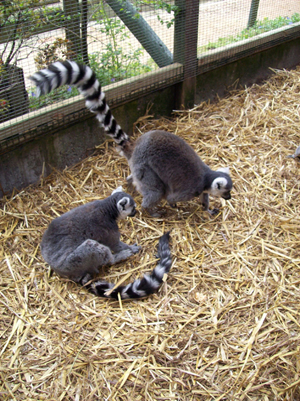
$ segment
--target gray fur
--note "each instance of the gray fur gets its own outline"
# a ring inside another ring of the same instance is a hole
[[[204,209],[212,214],[218,213],[217,209],[209,211],[209,194],[227,199],[231,198],[232,181],[228,173],[225,169],[214,171],[209,168],[189,145],[182,139],[173,134],[163,131],[151,131],[144,134],[134,144],[117,123],[107,105],[104,93],[93,71],[87,66],[79,64],[73,61],[54,62],[47,68],[33,74],[30,78],[37,86],[38,94],[45,94],[66,83],[77,86],[86,100],[86,106],[91,112],[95,113],[100,123],[104,128],[107,134],[111,136],[117,144],[121,154],[127,158],[131,171],[128,181],[134,184],[143,197],[142,207],[152,214],[156,216],[155,207],[162,199],[166,199],[171,206],[175,207],[177,202],[185,202],[199,195]]]
[[[168,273],[172,264],[172,258],[169,243],[169,231],[160,237],[158,247],[158,258],[160,259],[157,265],[150,274],[144,275],[141,279],[137,279],[133,282],[125,286],[119,286],[115,288],[113,284],[101,280],[86,284],[89,291],[101,297],[104,297],[118,299],[119,295],[122,299],[135,298],[139,298],[147,296],[155,292],[159,288],[163,281],[164,275]]]
[[[57,274],[70,279],[76,282],[83,283],[87,281],[99,273],[99,269],[103,266],[108,266],[125,260],[140,250],[140,247],[136,245],[128,245],[120,241],[120,234],[117,223],[118,217],[135,216],[135,203],[131,196],[123,192],[118,191],[107,198],[103,200],[97,200],[77,207],[58,217],[52,221],[43,236],[41,244],[41,252],[44,259]]]
[[[138,298],[150,295],[158,289],[162,282],[164,274],[170,271],[172,260],[169,244],[169,233],[164,234],[159,240],[158,255],[160,261],[150,274],[127,285],[113,289],[114,285],[100,280],[90,283],[93,278],[98,275],[102,266],[109,266],[125,260],[139,251],[142,247],[135,245],[128,245],[120,241],[120,234],[117,223],[117,219],[135,215],[135,201],[119,187],[113,192],[111,196],[103,200],[97,200],[75,208],[53,220],[48,227],[43,236],[41,244],[41,252],[44,259],[56,273],[60,275],[83,285],[92,293],[101,297],[118,299],[118,293],[122,299],[131,298]]]
[[[184,140],[173,134],[168,132],[156,130],[148,132],[143,135],[137,140],[131,156],[129,159],[129,164],[131,171],[131,176],[130,180],[143,196],[142,207],[151,211],[162,199],[166,199],[171,206],[175,206],[177,202],[183,202],[188,201],[195,197],[199,196],[204,209],[214,214],[217,210],[209,211],[209,194],[222,197],[225,199],[231,199],[231,194],[232,184],[230,176],[226,172],[220,171],[213,171],[204,163],[196,153]]]

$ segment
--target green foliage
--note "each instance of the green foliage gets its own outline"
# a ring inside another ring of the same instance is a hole
[[[109,18],[103,10],[98,10],[99,25],[99,29],[101,33],[106,35],[108,42],[103,50],[89,55],[89,62],[90,66],[95,73],[101,85],[107,85],[117,81],[143,73],[151,71],[153,67],[141,63],[140,59],[144,51],[143,49],[131,49],[125,53],[121,45],[129,38],[129,34],[124,24],[117,18]],[[68,88],[64,87],[53,90],[50,94],[36,98],[35,93],[31,88],[28,92],[30,105],[29,108],[35,110],[60,101],[70,98],[79,94],[77,88],[68,86]],[[66,41],[60,38],[51,45],[46,45],[38,54],[35,59],[38,68],[43,68],[48,64],[61,59],[65,59],[69,56],[66,46]]]
[[[156,11],[161,10],[165,11],[169,14],[173,14],[173,17],[169,20],[165,20],[160,17],[157,13],[157,17],[159,21],[162,25],[166,24],[167,28],[169,28],[174,24],[175,18],[179,11],[179,7],[174,5],[169,2],[164,1],[160,0],[137,0],[136,3],[137,8],[140,9],[142,5],[143,6],[147,6],[155,10]]]
[[[121,80],[127,78],[151,71],[155,65],[151,61],[146,64],[141,63],[141,58],[145,51],[141,48],[134,48],[130,44],[130,35],[127,28],[119,18],[111,17],[107,14],[104,2],[101,1],[96,10],[94,8],[91,19],[97,22],[97,27],[100,33],[104,35],[107,39],[106,43],[101,51],[93,53],[89,55],[89,65],[95,73],[101,85],[107,85]],[[71,97],[79,94],[78,90],[73,87],[62,87],[45,96],[36,97],[34,91],[29,90],[30,109],[32,110],[40,108]],[[40,51],[35,59],[38,68],[44,68],[46,65],[59,59],[65,59],[69,56],[66,52],[65,44],[60,41],[51,45],[47,45]],[[176,7],[166,2],[162,1],[147,0],[137,2],[137,6],[146,5],[151,6],[156,10],[161,9],[174,14],[178,11]],[[172,25],[173,20],[167,22],[168,27]],[[123,43],[127,43],[127,48],[125,52]]]
[[[28,91],[29,99],[29,108],[32,112],[32,110],[36,110],[41,108],[73,97],[79,94],[79,92],[76,87],[74,87],[68,86],[66,89],[66,86],[64,86],[54,90],[49,94],[38,97],[37,98],[35,93],[32,89]]]
[[[103,50],[89,55],[90,65],[95,72],[99,81],[104,85],[119,81],[123,79],[143,73],[151,71],[151,66],[142,64],[140,60],[144,52],[142,48],[135,49],[131,46],[129,33],[123,22],[118,18],[109,17],[102,2],[96,13],[94,13],[93,17],[98,23],[99,31],[106,36],[107,42]],[[127,42],[129,48],[125,52],[122,45]]]
[[[90,65],[102,85],[107,85],[113,82],[117,82],[123,79],[138,75],[142,73],[148,72],[152,69],[150,65],[142,65],[139,60],[143,53],[141,48],[125,54],[119,49],[114,50],[111,44],[105,46],[107,51],[94,53],[89,55]]]
[[[16,62],[21,48],[27,45],[30,38],[35,31],[48,23],[49,19],[49,14],[53,16],[57,14],[57,9],[53,9],[42,7],[43,3],[39,0],[2,0],[0,3],[0,28],[2,35],[6,35],[6,42],[0,52],[0,59],[5,67],[6,66]]]
[[[278,17],[272,20],[265,18],[261,21],[256,22],[253,27],[246,29],[242,30],[241,33],[235,36],[231,36],[220,38],[215,42],[210,42],[206,45],[202,46],[198,48],[198,52],[202,53],[212,49],[215,49],[221,47],[243,40],[253,37],[262,33],[271,31],[278,28],[289,25],[292,25],[293,23],[300,22],[300,13],[296,13],[289,17]]]
[[[89,55],[89,65],[95,73],[101,85],[107,85],[121,80],[127,78],[151,71],[152,67],[150,63],[146,65],[141,63],[140,60],[144,52],[143,48],[134,49],[130,47],[129,34],[125,25],[117,18],[112,18],[108,16],[102,3],[92,18],[98,22],[99,31],[106,36],[107,42],[104,48],[101,52],[96,52]],[[35,58],[35,61],[38,69],[43,68],[47,65],[60,59],[66,59],[73,55],[68,54],[66,40],[60,38],[51,45],[47,44],[44,48],[40,50]],[[47,95],[37,98],[33,90],[28,91],[31,110],[35,110],[65,99],[70,98],[79,94],[77,88],[69,86],[66,90],[66,87],[59,88]],[[122,45],[124,42],[128,42],[129,50],[124,51]]]

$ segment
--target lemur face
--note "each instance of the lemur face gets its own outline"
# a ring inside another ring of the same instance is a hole
[[[230,192],[232,188],[232,185],[231,180],[227,179],[227,178],[223,176],[215,179],[212,183],[209,193],[214,196],[219,197],[221,197],[226,200],[231,199],[231,194]]]
[[[136,205],[131,198],[125,196],[117,202],[117,206],[119,213],[119,217],[120,219],[124,219],[128,216],[133,217],[136,213]]]
[[[119,219],[125,219],[127,216],[132,217],[136,214],[136,205],[132,197],[122,191],[122,186],[121,186],[117,188],[112,192],[112,195],[118,193],[120,198],[117,203],[117,207],[119,212]],[[123,193],[124,197],[121,197]]]

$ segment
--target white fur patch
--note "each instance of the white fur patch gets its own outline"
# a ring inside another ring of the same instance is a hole
[[[60,63],[62,62],[56,61],[58,62],[54,62],[53,65],[54,66],[60,71],[62,80],[61,81],[60,86],[62,86],[66,84],[68,76],[68,71],[66,67],[62,64]],[[54,88],[52,84],[52,89]]]
[[[113,116],[112,115],[109,123],[105,128],[105,131],[109,131],[111,127],[114,120],[115,120]]]
[[[49,93],[50,92],[57,87],[58,83],[57,76],[54,72],[52,72],[47,69],[44,69],[40,71],[42,71],[44,75],[48,76],[47,77],[50,81],[50,86],[48,86],[48,82],[46,82],[44,77],[37,73],[33,74],[32,77],[33,78],[38,82],[41,82],[42,80],[42,85],[43,89],[41,90],[45,93]],[[41,95],[41,91],[39,86],[37,86],[37,97],[39,97]]]
[[[165,273],[167,272],[165,272],[165,268],[162,264],[161,265],[162,261],[160,261],[160,264],[156,266],[154,270],[155,270],[156,275],[162,279]]]
[[[77,88],[78,87],[85,83],[89,80],[92,75],[93,72],[90,67],[87,67],[85,73],[85,74],[81,80],[76,83]],[[83,93],[87,93],[87,91],[83,91]]]
[[[71,83],[72,85],[76,80],[78,76],[80,71],[79,68],[78,64],[77,63],[73,61],[69,61],[70,65],[71,64],[73,72],[72,70],[72,74]]]
[[[112,195],[115,193],[119,192],[123,192],[123,190],[122,186],[117,187],[114,191],[113,189]]]
[[[99,107],[101,107],[103,103],[105,96],[104,92],[101,92],[101,93],[98,99],[90,100],[86,100],[86,102],[85,104],[88,109]],[[98,82],[97,86],[97,90],[99,86],[99,82],[97,81]],[[91,110],[90,110],[90,111],[94,112]],[[99,112],[97,111],[96,111],[97,113]]]
[[[214,196],[221,197],[227,184],[227,181],[225,177],[217,177],[219,178],[215,178],[215,179],[212,183],[210,190],[206,191],[210,194]]]
[[[106,104],[105,110],[101,113],[103,114],[97,114],[96,118],[97,118],[100,123],[103,124],[103,122],[107,113],[109,109],[109,106]]]
[[[222,168],[222,167],[216,170],[224,173],[225,173],[229,175],[230,171],[229,172],[229,167],[224,167]]]
[[[146,295],[146,294],[143,290],[139,290],[137,289],[140,284],[140,279],[137,279],[132,285],[132,289],[134,293],[135,293],[141,297],[147,296]]]
[[[152,290],[153,291],[154,291],[159,288],[160,284],[157,280],[149,275],[145,275],[144,278],[146,279],[149,286]]]
[[[119,213],[119,217],[120,219],[124,219],[129,215],[132,213],[133,205],[130,205],[130,200],[128,197],[124,197],[118,201],[117,205]]]

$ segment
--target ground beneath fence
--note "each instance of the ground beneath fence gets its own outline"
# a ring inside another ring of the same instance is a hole
[[[120,280],[130,281],[153,268],[156,264],[155,251],[159,236],[171,229],[173,264],[170,273],[158,293],[138,301],[116,302],[97,298],[78,285],[52,274],[41,256],[39,246],[43,232],[53,218],[80,204],[108,196],[118,185],[124,185],[129,172],[127,164],[115,151],[111,141],[107,141],[97,149],[95,155],[62,172],[55,172],[39,184],[1,201],[0,222],[0,343],[1,369],[0,393],[2,400],[215,400],[275,400],[294,401],[300,399],[300,268],[300,196],[300,165],[288,157],[300,143],[300,116],[299,112],[300,68],[294,71],[280,71],[264,84],[236,92],[214,104],[202,104],[191,111],[183,111],[170,120],[153,121],[151,116],[143,118],[135,128],[136,137],[153,128],[161,128],[175,133],[186,140],[211,168],[230,166],[234,187],[231,201],[212,200],[211,206],[222,208],[220,214],[212,219],[204,212],[196,199],[172,209],[167,206],[165,219],[156,219],[141,214],[120,223],[123,242],[141,244],[142,251],[127,261],[102,272],[103,278],[115,283]],[[141,197],[135,193],[135,199],[140,211]]]

